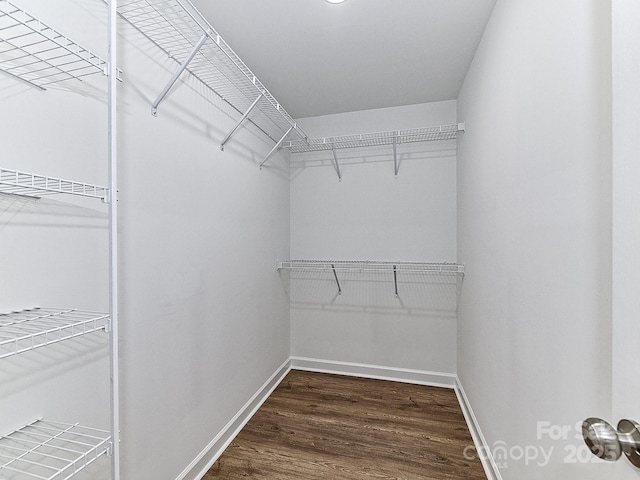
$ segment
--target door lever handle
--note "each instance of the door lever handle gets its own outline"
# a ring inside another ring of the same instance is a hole
[[[607,461],[616,461],[624,454],[631,463],[638,468],[640,468],[640,425],[636,422],[631,420],[623,419],[619,422],[616,429],[607,422],[599,418],[589,418],[583,422],[582,429],[582,434],[585,442],[591,452],[597,457]]]

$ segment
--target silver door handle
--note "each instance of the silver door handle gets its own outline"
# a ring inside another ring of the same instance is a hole
[[[585,442],[591,452],[598,457],[604,460],[611,461],[616,461],[624,454],[633,465],[640,468],[640,425],[636,422],[631,420],[623,419],[619,422],[616,430],[607,422],[598,418],[589,418],[583,422],[582,429],[582,434]]]

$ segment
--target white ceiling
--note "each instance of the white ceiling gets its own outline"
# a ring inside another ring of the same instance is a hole
[[[454,99],[456,98],[496,0],[349,0],[339,5],[333,5],[323,0],[191,0],[195,5],[253,72],[294,118]]]

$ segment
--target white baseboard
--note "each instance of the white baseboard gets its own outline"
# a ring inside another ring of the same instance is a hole
[[[175,480],[183,480],[190,479],[197,480],[202,478],[246,424],[253,416],[280,383],[291,369],[289,358],[276,371],[238,412],[216,436],[202,451],[185,469]]]
[[[291,368],[297,370],[353,376],[424,385],[448,388],[455,388],[456,376],[453,374],[398,368],[355,363],[325,360],[300,357],[291,357]]]
[[[480,428],[479,424],[471,406],[468,398],[459,379],[456,376],[455,391],[464,416],[472,437],[476,450],[475,454],[480,458],[488,480],[503,480],[496,463],[492,455],[492,451],[485,438]]]

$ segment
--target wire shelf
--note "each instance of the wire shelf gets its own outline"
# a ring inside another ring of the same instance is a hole
[[[68,480],[101,456],[110,453],[111,439],[109,432],[73,424],[59,423],[39,419],[0,438],[0,478],[8,480],[26,480],[30,479],[49,480]]]
[[[452,263],[399,262],[379,261],[372,261],[366,260],[362,261],[314,260],[292,260],[288,261],[278,262],[277,269],[317,271],[328,271],[373,272],[406,272],[428,274],[457,275],[464,275],[464,265]]]
[[[107,75],[107,61],[70,39],[42,21],[26,12],[7,0],[0,0],[0,71],[42,89],[47,85],[71,79],[80,79],[88,75],[99,74]]]
[[[106,187],[40,175],[24,172],[0,168],[0,193],[14,194],[35,197],[54,194],[68,194],[93,198],[98,198],[108,202],[109,196],[109,189]]]
[[[306,137],[286,111],[195,7],[187,0],[119,0],[118,5],[118,14],[168,55],[182,65],[189,63],[185,69],[240,113],[243,114],[251,109],[253,102],[260,97],[256,106],[259,114],[252,115],[251,121],[275,141],[291,129],[301,137]],[[274,126],[277,127],[278,133],[274,133]]]
[[[381,132],[318,138],[312,138],[305,140],[293,140],[284,142],[283,147],[287,149],[292,153],[300,153],[318,151],[330,151],[335,149],[358,148],[399,144],[456,139],[458,131],[464,131],[464,123],[448,125]]]
[[[38,308],[0,315],[0,359],[5,358],[42,347],[108,328],[110,323],[110,318],[108,314],[75,310],[45,309]]]

